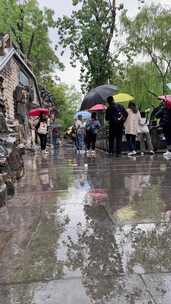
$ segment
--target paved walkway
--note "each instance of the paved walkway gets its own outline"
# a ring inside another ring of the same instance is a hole
[[[67,147],[53,155],[43,158],[39,155],[30,155],[25,158],[26,168],[25,177],[18,183],[15,197],[9,200],[7,207],[0,209],[0,304],[148,304],[171,304],[171,299],[171,162],[164,161],[162,156],[149,156],[132,159],[125,157],[121,159],[110,158],[100,152],[95,159],[87,159],[82,156],[76,158],[71,148]]]

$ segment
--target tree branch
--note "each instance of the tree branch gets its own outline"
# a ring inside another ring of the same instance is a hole
[[[30,59],[32,49],[35,36],[35,32],[33,32],[30,39],[28,50],[27,54],[27,58]]]

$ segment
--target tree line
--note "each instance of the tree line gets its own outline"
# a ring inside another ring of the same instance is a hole
[[[107,0],[72,0],[74,9],[70,17],[64,16],[58,19],[57,24],[60,43],[64,49],[69,46],[71,53],[71,64],[75,65],[78,60],[81,64],[81,69],[80,80],[82,84],[82,91],[84,92],[98,85],[110,82],[117,84],[123,91],[127,91],[135,96],[139,103],[144,107],[152,103],[153,100],[149,92],[153,91],[156,95],[168,93],[166,83],[171,81],[171,77],[170,73],[171,69],[171,11],[169,7],[165,7],[159,4],[144,5],[134,18],[130,18],[126,10],[117,11],[122,7],[116,7],[116,1],[111,2]]]
[[[54,95],[54,99],[58,105],[61,118],[65,120],[65,125],[69,124],[77,107],[81,97],[75,89],[62,84],[56,84],[52,76],[54,72],[65,68],[59,57],[59,51],[62,56],[68,47],[70,51],[70,64],[75,68],[78,62],[81,64],[80,77],[82,92],[84,94],[94,87],[102,84],[109,83],[117,84],[121,90],[133,94],[141,106],[146,107],[153,103],[153,97],[148,93],[153,91],[156,95],[168,93],[166,83],[171,81],[171,10],[159,4],[143,5],[134,17],[130,18],[128,13],[121,5],[116,8],[116,1],[100,0],[72,0],[73,10],[70,16],[62,16],[56,20],[54,11],[48,8],[41,9],[37,0],[26,0],[22,1],[12,0],[0,0],[0,32],[10,32],[16,46],[32,64],[33,70],[36,75],[41,86],[45,86]],[[59,44],[54,47],[49,37],[49,31],[51,28],[56,29],[56,35]]]

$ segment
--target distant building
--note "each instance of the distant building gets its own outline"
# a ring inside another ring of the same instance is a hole
[[[41,103],[41,99],[37,82],[36,78],[34,74],[28,61],[24,57],[24,55],[19,53],[16,48],[11,42],[9,34],[0,34],[0,75],[3,79],[3,98],[5,101],[6,117],[7,121],[13,121],[16,117],[21,123],[25,124],[26,117],[27,112],[31,109],[35,107],[40,107]]]

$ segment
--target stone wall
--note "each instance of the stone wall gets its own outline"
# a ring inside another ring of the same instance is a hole
[[[6,117],[11,120],[14,120],[14,106],[13,93],[17,85],[19,85],[19,72],[21,68],[20,63],[13,57],[6,65],[2,71],[1,72],[4,78],[4,96],[6,100],[5,102],[6,110]],[[31,83],[34,89],[34,101],[36,102],[38,99],[33,79],[32,80],[30,76],[30,85]],[[22,67],[22,70],[24,70],[24,67]]]
[[[6,111],[6,117],[13,120],[14,118],[14,106],[13,93],[15,89],[18,84],[19,80],[18,79],[18,72],[19,68],[15,60],[15,59],[12,58],[7,64],[1,72],[4,78],[4,92]]]

